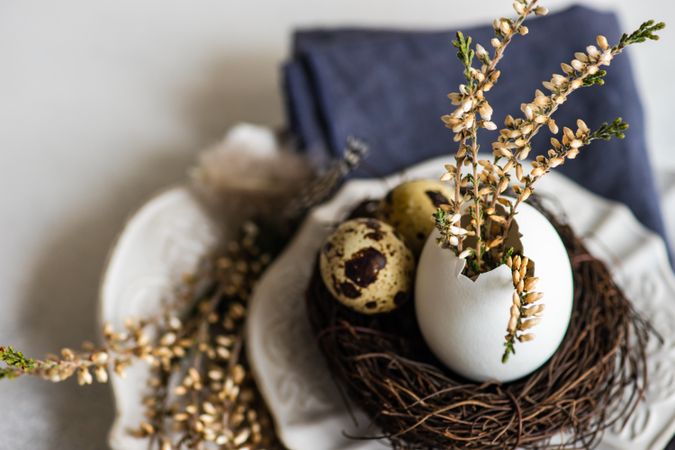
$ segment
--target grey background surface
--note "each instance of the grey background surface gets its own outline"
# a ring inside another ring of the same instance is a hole
[[[154,191],[182,179],[197,150],[219,138],[230,125],[241,120],[278,126],[283,122],[278,88],[278,65],[287,51],[289,33],[295,26],[352,24],[436,28],[478,23],[510,12],[509,0],[481,0],[461,2],[454,0],[342,0],[338,2],[303,0],[268,1],[258,0],[119,0],[114,2],[6,0],[0,2],[0,236],[0,344],[12,344],[35,356],[96,337],[97,287],[109,248],[128,215]],[[31,379],[0,383],[0,450],[106,449],[106,434],[114,413],[111,394],[105,385],[80,389],[71,382],[56,386]],[[650,146],[655,164],[660,168],[675,167],[675,157],[670,149],[675,86],[670,82],[675,65],[675,8],[672,3],[654,0],[597,1],[587,3],[617,8],[627,29],[647,18],[656,17],[673,23],[660,45],[650,45],[633,54],[636,71],[648,113]],[[570,1],[543,2],[555,9]]]

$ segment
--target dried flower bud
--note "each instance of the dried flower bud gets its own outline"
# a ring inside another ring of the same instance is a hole
[[[571,61],[571,66],[576,70],[581,72],[582,71],[585,69],[585,64],[578,59],[575,59]]]
[[[525,256],[522,260],[519,270],[521,276],[521,280],[524,279],[527,272],[529,261],[530,260],[526,257]]]
[[[596,59],[600,56],[601,52],[595,46],[591,45],[590,45],[586,47],[586,52],[591,59]]]
[[[508,187],[509,183],[509,179],[505,177],[499,181],[499,183],[497,189],[498,193],[502,193],[505,192]]]
[[[174,394],[177,396],[183,396],[187,394],[188,390],[185,386],[181,385],[179,386],[177,386],[174,390]]]
[[[565,74],[569,75],[575,72],[575,70],[573,67],[566,63],[561,63],[561,68]]]
[[[529,333],[525,334],[522,334],[518,336],[518,340],[521,342],[526,342],[531,341],[535,339],[535,334]]]
[[[92,384],[93,380],[93,378],[91,374],[86,368],[82,367],[80,367],[77,371],[77,380],[79,385],[87,385]]]
[[[542,6],[536,7],[534,11],[537,16],[540,16],[547,15],[549,11],[548,9]]]
[[[519,270],[520,270],[520,266],[522,259],[521,261],[520,255],[516,255],[513,259],[513,268]]]
[[[504,217],[495,214],[488,217],[492,220],[492,221],[500,224],[504,224],[506,223],[506,219]]]
[[[505,239],[501,236],[499,236],[488,242],[487,246],[489,250],[496,247],[500,245],[504,240]]]
[[[99,383],[107,383],[108,379],[108,374],[107,370],[103,367],[101,366],[97,366],[94,370],[94,372],[96,379]]]
[[[567,77],[563,76],[559,74],[553,74],[551,78],[551,83],[553,83],[556,87],[560,87],[565,84],[568,80]]]
[[[520,279],[521,279],[519,271],[514,270],[512,273],[512,280],[514,285],[519,283]]]
[[[524,290],[530,292],[531,291],[535,288],[537,283],[540,279],[536,277],[530,277],[525,281]]]
[[[582,52],[575,52],[574,55],[576,59],[583,63],[588,63],[590,60],[587,54]]]
[[[499,25],[499,30],[503,35],[507,35],[511,32],[512,28],[509,20],[507,19],[501,19]]]
[[[491,120],[492,114],[493,114],[493,110],[492,108],[487,101],[484,101],[480,106],[478,112],[479,110],[480,117],[487,121]]]
[[[601,50],[607,50],[609,47],[609,45],[606,37],[602,35],[598,35],[596,39],[596,41]]]
[[[482,45],[478,44],[477,43],[475,48],[476,56],[480,59],[482,59],[488,56],[488,54],[484,47]]]
[[[509,159],[513,157],[513,155],[508,149],[501,147],[499,147],[494,150],[494,154],[497,156],[506,157],[504,158],[509,158]]]
[[[67,348],[63,348],[61,351],[61,353],[63,357],[66,361],[70,361],[74,360],[75,356],[74,353],[71,349]]]
[[[518,292],[513,292],[512,299],[512,303],[519,308],[521,305],[521,301],[520,296]]]
[[[483,124],[483,128],[492,131],[497,129],[497,125],[493,122],[489,121],[484,121]]]
[[[163,335],[160,340],[160,345],[167,346],[173,345],[175,343],[176,339],[176,334],[172,332],[170,332]]]
[[[547,123],[549,129],[552,134],[557,134],[559,130],[559,129],[554,119],[549,119]]]
[[[526,330],[532,328],[537,325],[541,322],[541,318],[535,318],[537,317],[524,321],[521,321],[519,329],[522,330]]]
[[[576,138],[570,141],[569,146],[573,149],[577,149],[583,146],[584,145],[582,141],[580,139],[576,139]]]
[[[531,304],[543,298],[543,293],[539,292],[532,292],[527,294],[524,298],[524,302],[527,304]]]
[[[510,171],[513,167],[515,163],[513,160],[508,160],[503,169],[505,171],[503,172],[507,172]]]
[[[526,317],[529,317],[536,316],[543,312],[545,305],[543,304],[538,304],[531,307],[527,308],[524,309],[524,314],[522,314]]]
[[[518,181],[523,182],[523,168],[521,164],[517,164],[519,165],[516,165],[516,177]]]
[[[449,181],[453,179],[454,178],[454,174],[447,172],[440,177],[440,181]]]
[[[563,128],[564,137],[570,140],[572,140],[575,138],[575,134],[574,133],[570,128],[566,127]]]
[[[99,352],[94,352],[91,356],[91,361],[98,365],[103,365],[107,363],[109,359],[109,356],[107,352],[101,351],[97,351]]]
[[[549,166],[552,168],[558,167],[559,165],[563,164],[564,160],[562,157],[554,157],[549,160]]]

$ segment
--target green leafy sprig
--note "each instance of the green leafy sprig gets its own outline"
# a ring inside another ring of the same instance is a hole
[[[475,54],[474,50],[471,48],[472,38],[469,36],[465,36],[460,30],[456,34],[456,40],[452,41],[452,45],[458,49],[457,56],[460,61],[464,66],[464,74],[468,83],[473,83],[473,78],[470,72]]]
[[[606,76],[607,72],[604,70],[599,70],[594,74],[586,76],[583,80],[583,86],[588,87],[596,85],[601,86],[605,83],[604,77]]]
[[[616,50],[621,50],[625,47],[631,44],[644,42],[647,40],[659,40],[659,36],[655,32],[665,28],[665,23],[661,22],[655,23],[655,20],[649,20],[641,24],[639,28],[630,34],[624,33],[615,47]]]
[[[7,365],[4,367],[0,367],[0,379],[7,378],[13,378],[22,373],[32,371],[35,367],[35,362],[33,359],[25,357],[23,353],[14,349],[12,346],[4,347],[0,346],[0,360]]]
[[[625,137],[625,131],[629,128],[629,124],[623,121],[621,117],[615,119],[612,123],[605,122],[597,129],[593,131],[590,135],[588,142],[599,139],[607,141],[615,137],[615,138],[624,139]]]

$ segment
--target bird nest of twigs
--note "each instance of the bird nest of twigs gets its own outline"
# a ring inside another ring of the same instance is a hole
[[[444,367],[432,354],[424,342],[416,322],[413,301],[389,314],[370,316],[361,315],[343,306],[333,298],[322,282],[317,265],[307,292],[307,310],[319,346],[335,379],[353,404],[365,411],[382,433],[377,436],[353,436],[359,439],[387,438],[394,449],[415,449],[594,448],[608,427],[621,427],[643,396],[647,376],[645,347],[651,333],[649,325],[639,317],[603,262],[594,257],[568,224],[545,209],[536,198],[533,203],[555,226],[567,249],[574,273],[574,305],[571,321],[563,342],[551,359],[531,375],[510,383],[487,382],[477,383],[464,379]],[[367,215],[368,208],[360,204],[353,216]]]

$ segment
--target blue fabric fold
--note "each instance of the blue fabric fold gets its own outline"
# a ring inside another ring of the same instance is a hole
[[[456,150],[451,131],[443,126],[439,118],[453,109],[446,95],[463,82],[462,68],[451,45],[456,30],[429,32],[357,29],[315,29],[295,33],[291,59],[283,66],[285,98],[290,129],[302,148],[320,165],[341,154],[348,136],[360,137],[369,144],[371,151],[365,165],[357,172],[357,176],[384,176],[431,157],[453,154]],[[604,86],[587,88],[574,94],[555,116],[559,125],[573,127],[577,118],[583,118],[591,128],[620,116],[631,125],[624,140],[596,141],[576,159],[559,168],[562,173],[596,194],[626,204],[643,224],[667,240],[656,187],[645,142],[644,114],[631,68],[629,55],[625,52],[612,62]],[[570,62],[574,53],[595,42],[595,37],[601,33],[614,43],[622,34],[616,14],[575,6],[561,12],[529,21],[530,36],[515,38],[500,66],[502,73],[500,81],[487,95],[495,111],[493,120],[501,125],[506,114],[520,115],[519,104],[533,99],[534,91],[555,72],[560,73],[560,62]],[[493,32],[489,25],[463,30],[488,49]],[[534,139],[532,157],[547,152],[550,134],[542,132]],[[496,134],[482,132],[478,143],[488,152]]]

